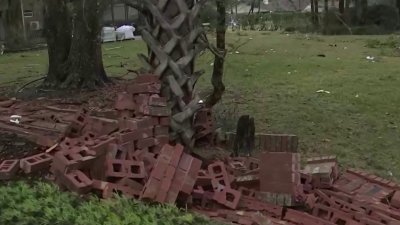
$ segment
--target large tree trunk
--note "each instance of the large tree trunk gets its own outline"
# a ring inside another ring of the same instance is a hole
[[[5,38],[5,45],[7,50],[17,50],[23,48],[26,44],[26,40],[24,36],[25,32],[23,24],[23,16],[22,14],[20,0],[9,0],[9,5],[8,9],[4,12],[5,14],[3,18],[4,18],[5,33],[6,33]]]
[[[48,73],[45,81],[45,85],[50,86],[58,86],[65,78],[67,74],[67,67],[66,63],[68,59],[71,43],[71,19],[66,0],[45,0],[45,19],[44,17],[45,24],[44,29],[48,47],[48,54],[49,62]]]
[[[212,84],[214,88],[213,92],[208,98],[206,102],[206,106],[210,107],[214,106],[221,98],[225,89],[225,87],[222,80],[224,72],[224,67],[225,45],[225,32],[226,34],[225,21],[226,16],[225,14],[226,10],[225,9],[225,0],[216,0],[217,6],[218,18],[217,16],[218,23],[216,31],[217,37],[217,48],[220,55],[215,55],[214,62],[213,72],[212,77]]]
[[[68,75],[62,85],[62,87],[77,88],[86,88],[93,89],[99,86],[102,86],[109,81],[104,70],[102,59],[102,55],[100,33],[101,28],[100,23],[101,9],[101,5],[98,0],[75,0],[73,3],[73,34],[71,46],[68,59]]]

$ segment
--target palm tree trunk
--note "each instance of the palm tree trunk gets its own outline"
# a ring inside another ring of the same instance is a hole
[[[146,66],[151,68],[149,72],[159,76],[162,83],[162,95],[168,99],[171,115],[170,134],[171,142],[180,143],[187,147],[190,150],[193,146],[194,142],[193,135],[194,135],[193,122],[194,114],[203,106],[198,97],[193,94],[193,90],[198,78],[201,73],[194,72],[194,61],[200,50],[195,44],[201,32],[200,26],[197,25],[197,19],[200,8],[204,1],[200,1],[196,3],[192,0],[170,0],[162,1],[163,4],[157,4],[150,0],[144,0],[147,16],[145,28],[142,31],[143,40],[147,43],[149,50],[149,56],[139,55]]]

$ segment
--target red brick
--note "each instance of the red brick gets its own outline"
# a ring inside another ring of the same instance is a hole
[[[144,111],[142,112],[146,115],[155,116],[159,117],[168,116],[172,115],[171,114],[171,112],[169,108],[168,107],[156,106],[149,106],[147,111],[147,109]]]
[[[169,126],[170,124],[170,117],[159,117],[159,125],[164,126]]]
[[[107,177],[118,178],[123,178],[128,176],[128,171],[126,166],[125,165],[125,160],[108,160],[107,162],[107,166],[106,173]]]
[[[274,216],[275,217],[281,217],[283,212],[283,207],[274,204],[263,202],[254,198],[242,196],[239,203],[239,207],[242,208],[250,210],[263,211],[267,212],[269,214]]]
[[[390,204],[392,206],[396,208],[400,209],[400,191],[396,191],[391,199]]]
[[[143,190],[144,186],[144,185],[138,182],[133,179],[128,178],[126,177],[117,182],[118,185],[127,186],[132,189],[135,190],[140,196],[140,192]]]
[[[160,93],[161,88],[161,84],[157,83],[154,83],[150,84],[131,84],[127,85],[127,92],[131,94],[143,94],[145,93],[156,94]]]
[[[128,178],[141,179],[145,178],[147,175],[144,164],[144,162],[130,161],[126,161],[125,164],[126,169],[127,167]]]
[[[79,144],[80,140],[79,138],[72,138],[66,137],[65,139],[60,142],[59,146],[61,150],[67,150]]]
[[[208,171],[210,175],[212,178],[212,185],[215,190],[219,189],[221,185],[226,187],[230,187],[231,180],[230,182],[229,177],[225,167],[224,163],[220,162],[216,162],[214,163],[209,165],[208,167]]]
[[[52,161],[52,157],[49,155],[45,153],[41,153],[36,155],[25,158],[20,160],[20,168],[26,173],[30,173],[38,171],[50,167],[50,165]]]
[[[168,136],[169,134],[169,127],[167,126],[155,126],[154,129],[154,136]]]
[[[198,175],[196,181],[196,186],[211,186],[211,182],[212,178],[207,172],[208,171],[200,170],[199,169]]]
[[[179,144],[174,147],[174,149],[173,154],[171,160],[169,164],[173,166],[174,167],[178,167],[179,164],[180,166],[183,156],[181,155],[185,153],[183,153],[184,147],[181,145]]]
[[[90,151],[91,150],[95,152],[96,152],[96,156],[98,156],[105,155],[110,149],[110,144],[116,143],[116,139],[111,137],[107,137],[107,139],[105,140],[100,141],[99,143],[95,145],[90,147]]]
[[[288,209],[285,215],[284,220],[289,221],[296,223],[307,225],[335,225],[332,223],[308,214],[306,213],[290,209]]]
[[[106,189],[109,183],[110,182],[107,182],[99,180],[94,179],[93,181],[92,179],[93,185],[92,183],[92,188],[98,190],[102,191]]]
[[[161,183],[161,181],[156,179],[152,177],[147,181],[147,182],[143,191],[140,197],[141,200],[154,200],[156,197],[158,193]]]
[[[238,207],[241,196],[241,193],[238,191],[229,188],[225,188],[220,192],[216,192],[213,199],[219,203],[231,209],[235,209]]]
[[[0,180],[8,180],[14,177],[18,171],[19,169],[19,160],[4,160],[0,165]]]
[[[145,84],[156,83],[160,83],[160,79],[157,75],[147,74],[142,74],[140,75],[139,75],[135,78],[133,82],[139,84]]]
[[[170,165],[169,165],[166,170],[164,175],[161,181],[161,184],[160,189],[155,200],[161,203],[165,202],[167,197],[168,192],[170,188],[175,174],[176,168]],[[171,203],[175,203],[173,202],[168,202]]]
[[[161,106],[166,107],[167,105],[167,99],[164,97],[160,97],[157,95],[151,95],[149,101],[149,105],[152,106]]]
[[[147,105],[149,105],[149,101],[150,97],[148,94],[138,94],[134,96],[134,100],[137,105],[136,111],[139,107],[141,107]]]
[[[88,193],[92,188],[93,182],[92,180],[87,177],[84,173],[78,170],[73,170],[75,171],[71,171],[66,174],[60,175],[64,177],[61,179],[64,185],[70,190],[77,193],[82,194]]]
[[[128,154],[128,150],[126,148],[122,148],[122,145],[113,144],[108,154],[109,159],[125,160],[126,159]],[[133,146],[133,143],[130,144]]]
[[[156,141],[156,145],[163,146],[167,144],[169,144],[170,137],[169,136],[169,135],[160,136],[159,134],[159,136],[155,136]]]
[[[120,144],[132,141],[135,141],[147,138],[153,136],[153,131],[150,127],[150,129],[139,129],[131,131],[119,132],[121,133],[117,134],[117,138]],[[139,148],[141,147],[136,146]]]
[[[111,133],[119,128],[118,121],[118,120],[111,119],[100,117],[93,117],[93,115],[90,119],[90,131],[95,132],[99,135],[107,135]]]
[[[155,138],[146,138],[142,139],[139,139],[136,144],[136,147],[140,149],[147,148],[151,147],[156,145],[157,143]]]

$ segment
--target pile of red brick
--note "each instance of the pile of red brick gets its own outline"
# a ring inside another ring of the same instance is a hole
[[[262,151],[259,157],[240,157],[214,161],[207,164],[186,153],[182,145],[170,145],[168,129],[170,121],[166,99],[159,96],[161,86],[156,76],[140,76],[131,84],[127,85],[125,92],[119,94],[115,107],[119,118],[102,118],[90,116],[87,110],[79,111],[60,143],[44,153],[17,160],[7,160],[0,163],[0,180],[12,179],[20,169],[26,173],[33,173],[39,171],[49,171],[58,185],[69,190],[80,194],[95,193],[104,198],[111,198],[115,192],[126,197],[161,203],[174,203],[187,206],[194,212],[200,213],[218,221],[247,225],[259,224],[338,225],[389,225],[400,224],[400,187],[397,183],[355,170],[348,170],[340,175],[336,156],[309,158],[302,169],[300,163],[300,155],[297,151],[297,137],[292,135],[258,135],[256,144]],[[212,141],[213,120],[209,110],[201,110],[197,116],[195,122],[197,137]]]

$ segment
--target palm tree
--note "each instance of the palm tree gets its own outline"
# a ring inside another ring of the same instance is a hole
[[[192,123],[194,115],[203,105],[198,96],[194,96],[194,87],[201,73],[194,70],[194,65],[195,59],[201,49],[200,49],[196,43],[202,33],[201,27],[197,25],[196,19],[202,5],[206,1],[200,0],[163,0],[157,1],[145,0],[143,12],[146,14],[145,27],[142,32],[143,40],[148,44],[149,56],[141,55],[139,56],[150,72],[159,76],[162,83],[162,95],[167,97],[171,111],[170,137],[172,142],[184,144],[190,150],[193,146],[194,142],[193,138],[194,132]]]

